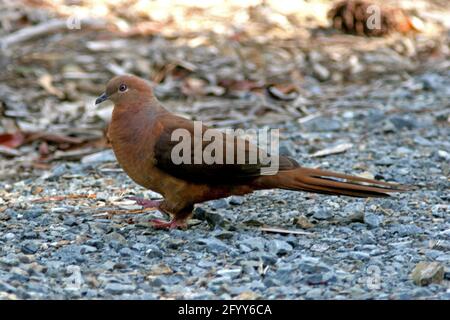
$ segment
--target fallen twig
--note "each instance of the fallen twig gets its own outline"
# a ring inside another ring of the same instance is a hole
[[[71,199],[78,199],[83,198],[92,199],[96,199],[96,195],[94,194],[72,194],[72,195],[52,196],[36,199],[32,200],[32,202],[44,202],[57,201],[61,201]]]
[[[287,234],[306,235],[313,235],[313,233],[297,230],[292,230],[279,228],[267,227],[260,227],[259,230],[264,232],[273,233]]]
[[[36,25],[24,28],[19,30],[0,39],[0,48],[5,49],[10,46],[16,44],[38,37],[64,30],[70,31],[67,19],[55,19]],[[101,27],[105,25],[105,23],[98,19],[84,19],[79,23],[82,23],[83,27]]]

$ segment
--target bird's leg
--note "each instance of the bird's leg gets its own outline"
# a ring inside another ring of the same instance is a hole
[[[152,208],[159,209],[160,206],[163,201],[164,200],[150,200],[142,198],[136,197],[127,197],[127,199],[135,201],[137,204],[143,206],[143,208]]]
[[[187,229],[187,221],[192,213],[192,207],[191,207],[184,209],[174,214],[174,216],[172,220],[167,222],[167,221],[160,220],[158,219],[154,219],[150,221],[152,224],[154,228],[161,229],[174,229],[178,228],[183,229]],[[168,210],[167,212],[163,207],[160,207],[159,210],[166,213],[167,214],[169,214]]]
[[[165,221],[157,219],[153,219],[150,221],[155,229],[176,229],[178,228],[183,229],[187,229],[187,226],[186,221],[180,221],[175,218],[170,221]]]

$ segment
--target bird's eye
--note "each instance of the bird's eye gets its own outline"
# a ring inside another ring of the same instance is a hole
[[[127,90],[127,86],[125,84],[121,84],[119,87],[119,91],[121,92],[125,92]]]

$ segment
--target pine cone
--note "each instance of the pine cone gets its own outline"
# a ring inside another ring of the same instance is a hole
[[[415,28],[410,19],[402,9],[379,6],[369,2],[358,0],[345,0],[337,3],[328,13],[328,17],[332,20],[333,27],[346,33],[359,35],[376,36],[383,36],[395,31],[405,33]],[[377,22],[376,9],[380,14]]]

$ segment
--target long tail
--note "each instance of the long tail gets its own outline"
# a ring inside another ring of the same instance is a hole
[[[275,175],[260,176],[256,182],[257,188],[265,189],[270,188],[279,188],[284,189],[310,192],[314,193],[334,195],[342,195],[365,198],[370,197],[388,197],[391,192],[402,192],[410,190],[410,188],[400,185],[359,177],[317,169],[299,167],[291,170],[280,171]]]

